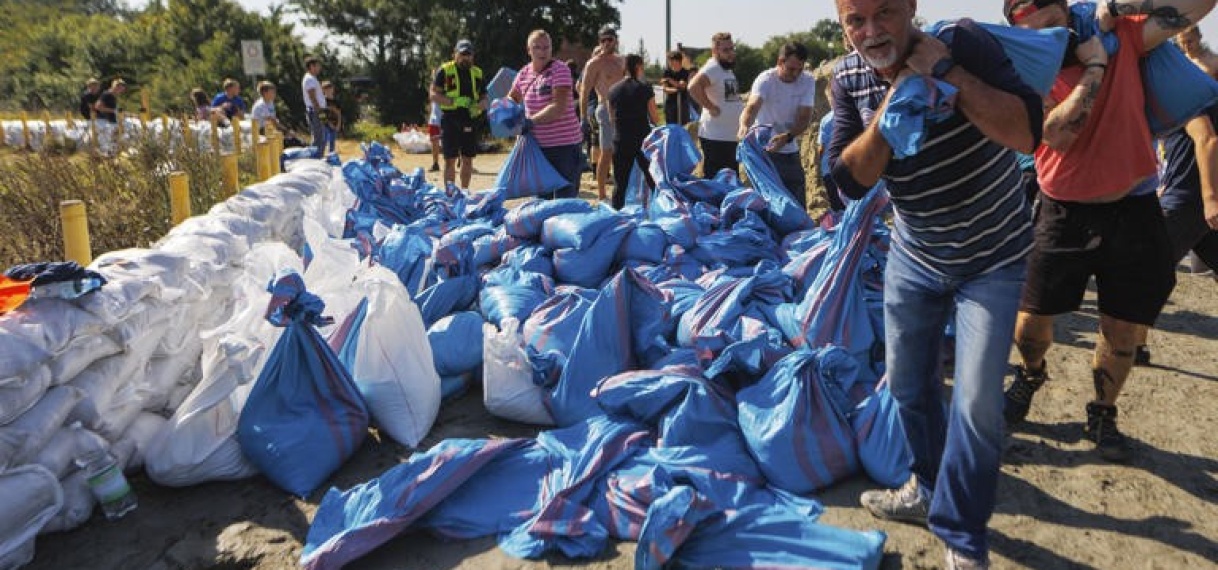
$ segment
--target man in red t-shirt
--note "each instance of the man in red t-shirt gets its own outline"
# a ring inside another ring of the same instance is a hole
[[[1006,394],[1004,413],[1009,424],[1025,419],[1034,393],[1048,378],[1045,356],[1053,341],[1053,316],[1078,310],[1090,279],[1095,278],[1100,316],[1100,333],[1093,361],[1094,399],[1086,405],[1087,420],[1083,433],[1107,460],[1120,461],[1128,458],[1128,444],[1116,426],[1116,400],[1132,367],[1137,344],[1156,319],[1175,285],[1174,262],[1163,216],[1156,197],[1157,166],[1145,113],[1139,58],[1199,20],[1213,8],[1216,0],[1102,0],[1095,10],[1101,32],[1115,31],[1120,48],[1109,57],[1097,35],[1069,50],[1046,104],[1043,142],[1034,155],[1041,191],[1034,240],[1014,338],[1022,361]],[[1004,0],[1007,19],[1016,26],[1037,29],[1062,26],[1080,30],[1064,0]]]

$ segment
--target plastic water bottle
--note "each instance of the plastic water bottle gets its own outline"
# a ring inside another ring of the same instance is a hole
[[[101,505],[104,514],[108,520],[116,520],[137,508],[137,499],[115,458],[108,450],[103,448],[91,451],[76,462],[84,470],[87,482],[93,494]]]

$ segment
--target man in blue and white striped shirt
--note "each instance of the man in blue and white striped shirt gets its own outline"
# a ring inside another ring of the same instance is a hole
[[[996,40],[968,19],[948,26],[935,38],[916,29],[912,22],[917,0],[836,0],[840,20],[855,50],[836,66],[833,77],[834,133],[828,148],[832,176],[842,193],[856,199],[883,180],[895,206],[895,232],[885,278],[886,365],[890,383],[913,456],[913,478],[902,489],[865,492],[861,501],[875,516],[924,524],[946,543],[948,568],[988,568],[987,524],[993,509],[1003,435],[1002,392],[1025,267],[1032,242],[1031,223],[1015,151],[1031,153],[1040,141],[1043,112],[1040,95],[1024,84]],[[959,89],[952,117],[928,125],[920,151],[898,160],[878,126],[897,84],[933,78]],[[944,327],[955,310],[957,334],[953,403],[949,412],[942,407],[939,356]]]

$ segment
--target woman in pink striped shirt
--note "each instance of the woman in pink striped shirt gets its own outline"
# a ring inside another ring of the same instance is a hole
[[[535,30],[528,36],[527,47],[531,62],[523,67],[516,77],[509,95],[513,100],[524,105],[526,118],[530,121],[532,131],[549,163],[569,182],[568,186],[556,192],[554,198],[573,198],[578,196],[580,178],[582,171],[580,148],[582,133],[575,111],[573,78],[567,65],[552,58],[552,43],[549,34],[542,30]]]

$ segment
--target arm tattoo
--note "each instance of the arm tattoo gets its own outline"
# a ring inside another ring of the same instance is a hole
[[[1146,14],[1163,28],[1169,30],[1182,30],[1190,26],[1194,23],[1187,15],[1181,13],[1175,6],[1155,6],[1155,0],[1142,0],[1139,6],[1136,2],[1109,0],[1109,10],[1116,16],[1129,16],[1141,14]]]
[[[1080,103],[1080,111],[1078,115],[1067,123],[1066,128],[1072,132],[1080,132],[1085,125],[1092,111],[1095,101],[1099,94],[1101,83],[1100,81],[1089,81],[1086,86],[1086,90]]]

